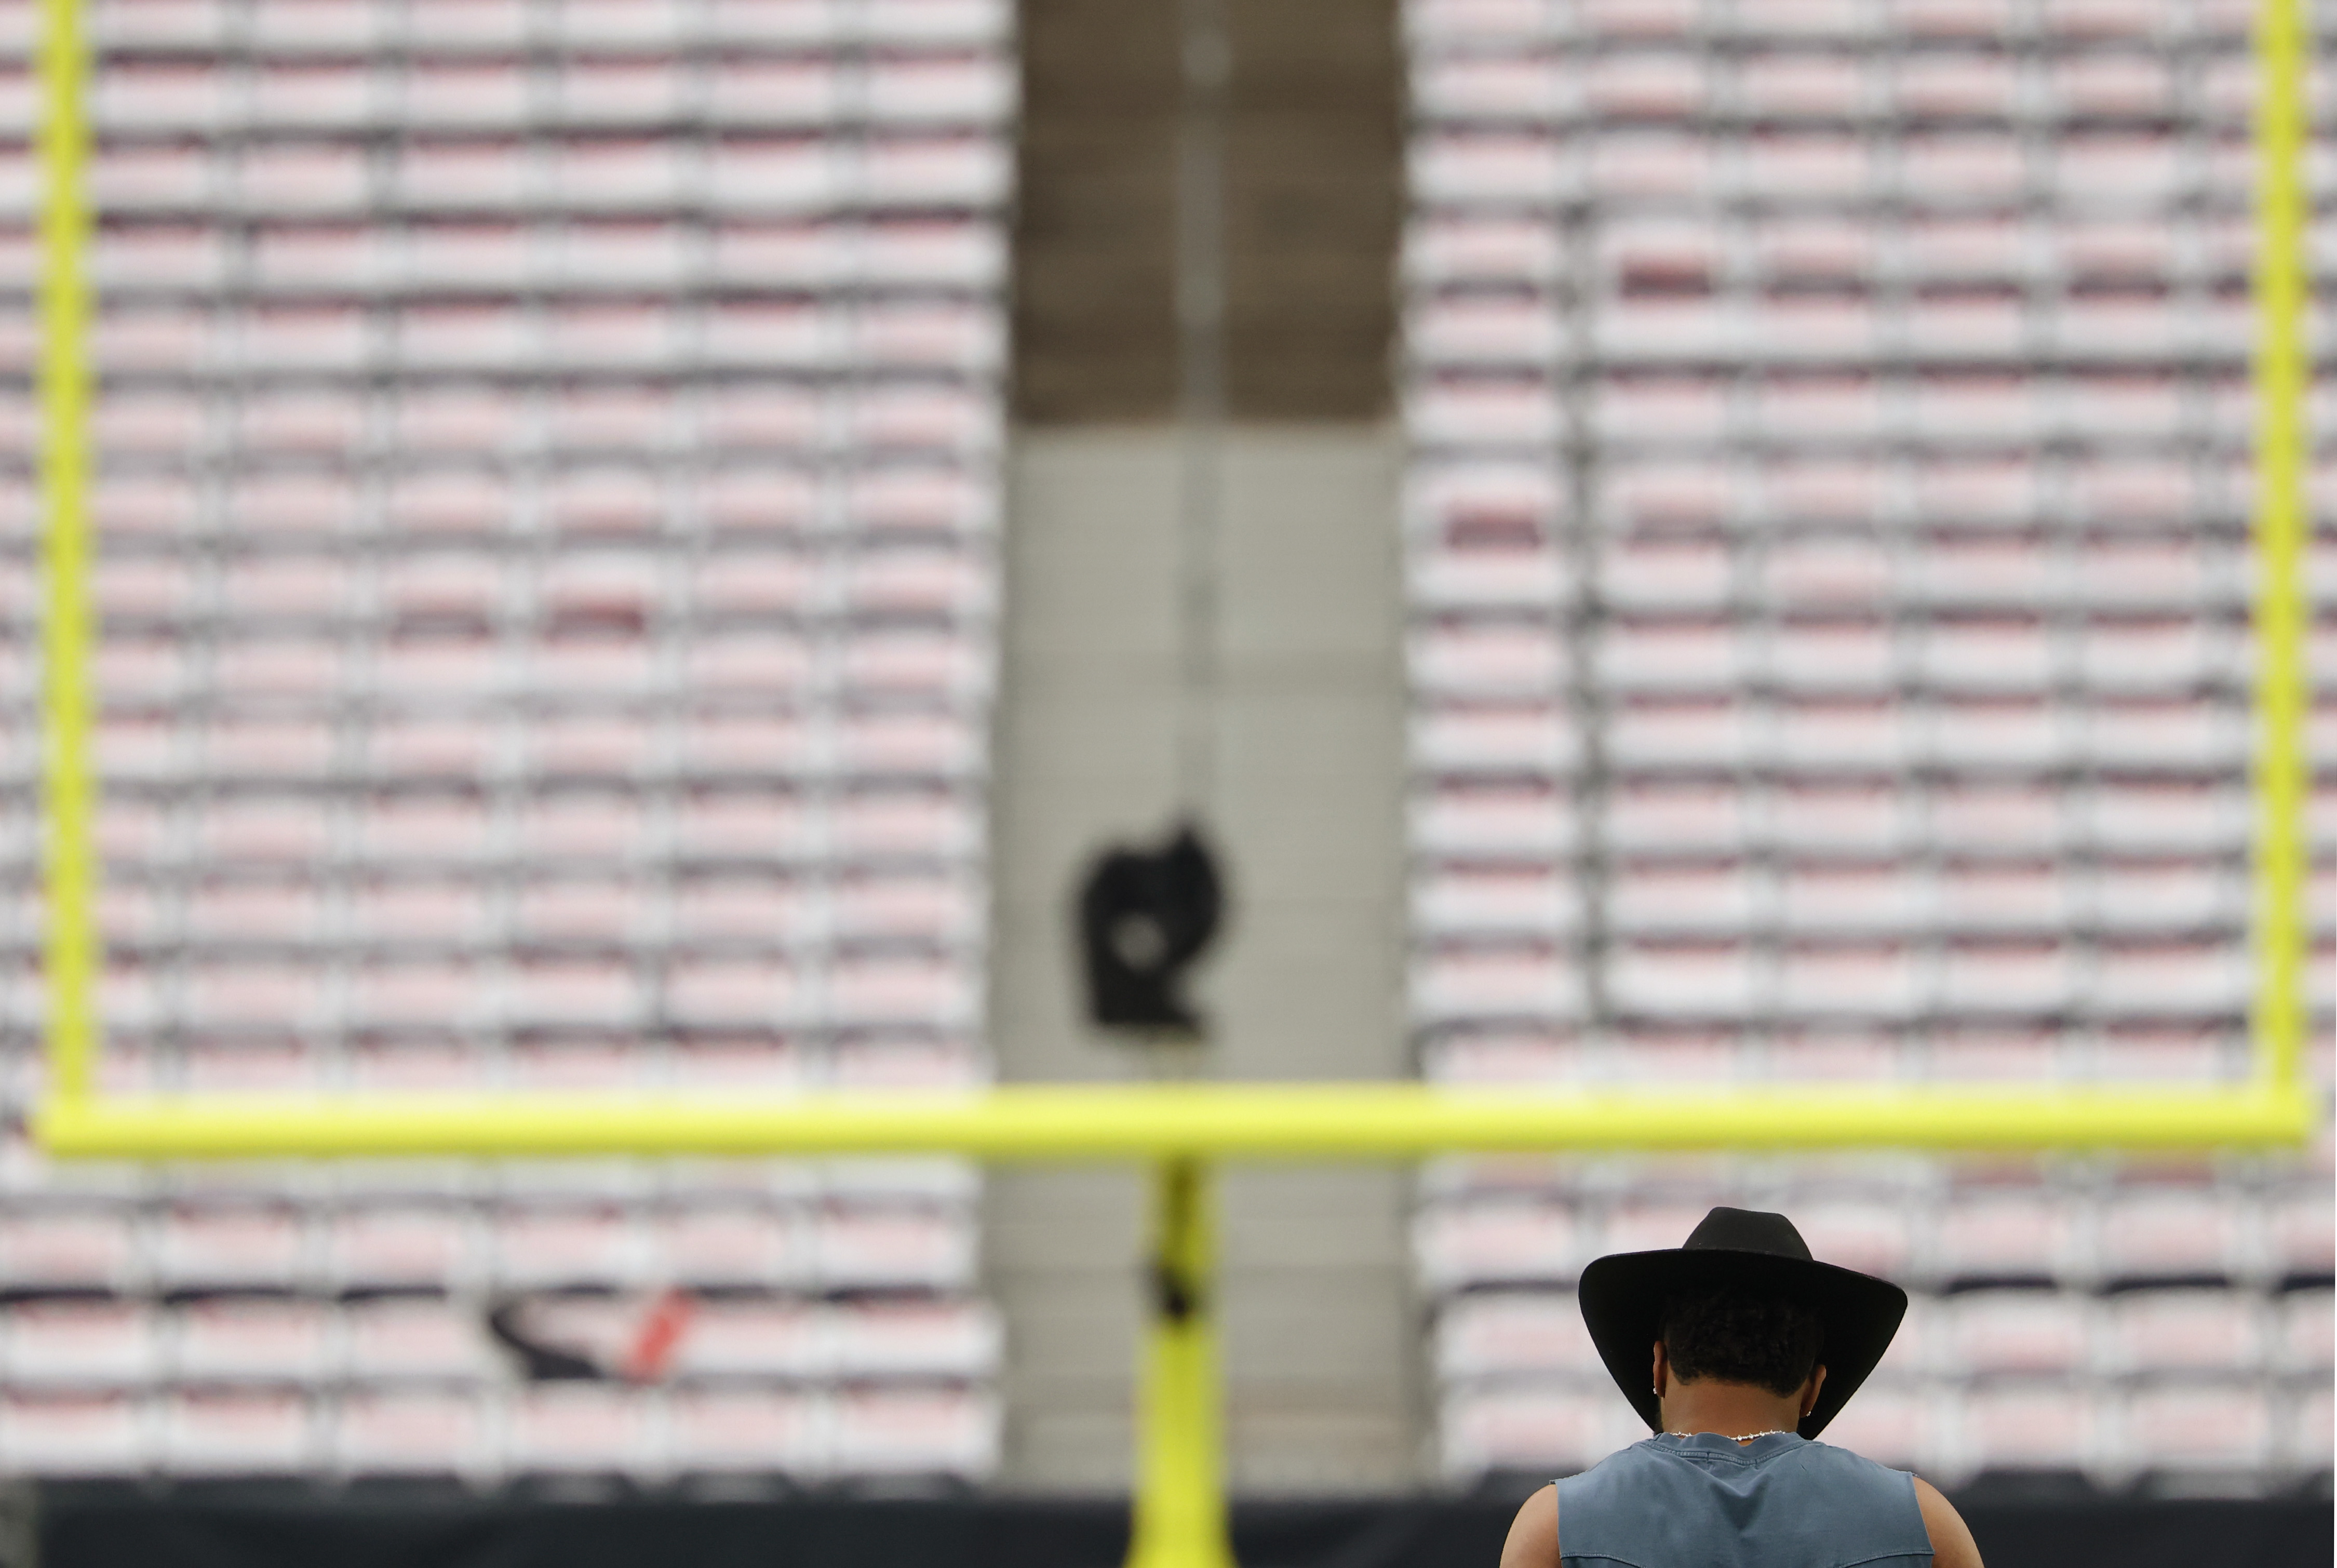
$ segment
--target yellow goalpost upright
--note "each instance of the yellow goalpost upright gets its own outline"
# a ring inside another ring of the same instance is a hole
[[[1144,1366],[1135,1548],[1140,1568],[1227,1568],[1214,1336],[1208,1307],[1208,1162],[1219,1159],[1405,1159],[1475,1151],[2207,1149],[2298,1145],[2310,1136],[2321,1109],[2305,1074],[2307,710],[2305,230],[2306,22],[2303,0],[2259,0],[2254,387],[2256,464],[2253,1070],[2225,1086],[1843,1085],[1454,1089],[1415,1083],[1008,1085],[951,1093],[807,1093],[759,1098],[660,1094],[104,1094],[99,1090],[101,940],[96,921],[88,480],[92,467],[88,50],[81,0],[41,0],[39,380],[44,586],[43,727],[47,1085],[32,1130],[52,1156],[137,1160],[947,1152],[992,1161],[1141,1160],[1157,1166],[1155,1218],[1159,1292]]]

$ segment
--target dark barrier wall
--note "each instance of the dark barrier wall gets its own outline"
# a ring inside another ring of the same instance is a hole
[[[558,1503],[217,1489],[145,1494],[129,1487],[53,1488],[41,1503],[41,1568],[1119,1568],[1126,1544],[1125,1508],[1117,1503],[984,1500]],[[2328,1501],[2138,1501],[2115,1498],[2026,1503],[1961,1499],[1990,1568],[2068,1568],[2068,1564],[2117,1563],[2122,1568],[2327,1568],[2332,1558],[2332,1511]],[[1509,1500],[1470,1499],[1242,1504],[1236,1508],[1237,1551],[1245,1568],[1494,1568],[1513,1504]]]

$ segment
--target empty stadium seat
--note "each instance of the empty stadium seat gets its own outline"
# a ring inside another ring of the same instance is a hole
[[[675,1370],[683,1377],[814,1377],[832,1374],[836,1363],[829,1313],[818,1307],[777,1299],[741,1298],[709,1300],[695,1306],[676,1351]]]
[[[116,1475],[142,1473],[156,1455],[139,1396],[116,1392],[12,1390],[0,1397],[0,1454],[14,1473],[44,1476]]]
[[[1525,1473],[1538,1477],[1584,1469],[1618,1447],[1645,1435],[1645,1428],[1609,1389],[1561,1385],[1530,1389],[1523,1387],[1447,1395],[1439,1415],[1443,1467],[1449,1476],[1462,1480],[1491,1472]]]
[[[2137,1290],[2115,1298],[2106,1312],[2106,1350],[2113,1363],[2137,1372],[2255,1372],[2264,1359],[2264,1312],[2260,1298],[2226,1290]]]
[[[2307,1186],[2273,1195],[2267,1216],[2273,1264],[2282,1274],[2305,1279],[2326,1279],[2332,1273],[2332,1254],[2337,1254],[2337,1209],[2328,1192]]]
[[[2273,1413],[2264,1391],[2252,1385],[2170,1383],[2137,1387],[2125,1402],[2119,1430],[2125,1435],[2121,1457],[2134,1468],[2146,1472],[2261,1474],[2272,1456]]]
[[[983,1306],[968,1301],[869,1301],[844,1304],[831,1309],[828,1335],[835,1374],[849,1380],[903,1377],[979,1379],[999,1361],[1002,1332],[995,1315]]]
[[[1934,1400],[1923,1387],[1869,1383],[1827,1427],[1824,1440],[1893,1468],[1934,1471],[1944,1444]]]
[[[455,1385],[482,1382],[497,1371],[476,1308],[433,1294],[365,1296],[346,1303],[338,1311],[344,1341],[342,1367],[351,1382],[363,1386],[410,1383]],[[369,1443],[390,1441],[396,1430],[407,1430],[409,1425],[448,1419],[435,1404],[415,1407],[394,1404],[365,1417],[386,1425],[376,1438],[344,1432],[343,1440],[365,1449]]]
[[[479,1476],[490,1467],[490,1417],[478,1396],[464,1391],[426,1387],[406,1388],[350,1388],[331,1401],[327,1453],[333,1470],[347,1475],[402,1475]]]
[[[1424,1210],[1415,1224],[1414,1246],[1424,1283],[1434,1289],[1494,1280],[1569,1280],[1583,1260],[1578,1223],[1569,1209],[1551,1201],[1481,1200],[1462,1205],[1440,1206]]]
[[[1977,1383],[1961,1395],[1953,1474],[1970,1475],[2016,1470],[2084,1471],[2101,1464],[2106,1446],[2100,1401],[2080,1382],[2017,1380]]]
[[[825,1208],[814,1217],[810,1240],[816,1279],[828,1289],[920,1289],[939,1291],[959,1291],[973,1284],[974,1240],[963,1215],[951,1210],[922,1207],[839,1204]]]
[[[1506,1377],[1522,1373],[1568,1372],[1595,1382],[1605,1374],[1585,1328],[1576,1301],[1569,1295],[1505,1292],[1470,1295],[1451,1302],[1437,1316],[1431,1357],[1438,1377],[1449,1382],[1481,1377]]]
[[[1001,1436],[1001,1413],[993,1396],[963,1388],[914,1389],[847,1387],[835,1395],[831,1413],[834,1464],[840,1469],[853,1474],[971,1477],[996,1469]]]
[[[533,1204],[505,1207],[495,1217],[493,1253],[498,1282],[516,1288],[631,1282],[640,1272],[646,1244],[635,1217],[615,1205]]]
[[[229,1296],[189,1301],[170,1313],[168,1365],[176,1379],[190,1384],[308,1383],[318,1379],[329,1369],[331,1314],[326,1303],[314,1298]]]
[[[1948,1298],[1941,1307],[1955,1363],[1976,1373],[2077,1374],[2090,1367],[2097,1315],[2091,1299],[2070,1293],[2048,1290],[1975,1290]]]
[[[88,1204],[13,1204],[0,1215],[0,1280],[12,1291],[51,1289],[106,1290],[129,1287],[143,1279],[145,1262],[132,1210],[100,1202]]]
[[[513,1470],[523,1473],[596,1472],[612,1474],[640,1474],[655,1468],[656,1441],[649,1409],[621,1388],[589,1383],[550,1383],[528,1386],[513,1393],[505,1406],[507,1462]]]
[[[162,1462],[174,1473],[184,1475],[282,1475],[314,1471],[324,1462],[323,1444],[309,1398],[301,1392],[279,1389],[181,1389],[160,1396]]]
[[[164,1338],[155,1308],[136,1298],[68,1298],[19,1302],[7,1309],[4,1342],[9,1384],[13,1387],[137,1387],[161,1373],[164,1366]]]
[[[2243,1229],[2249,1217],[2207,1186],[2137,1185],[2109,1193],[2100,1217],[2099,1266],[2108,1278],[2146,1279],[2176,1276],[2225,1276],[2245,1272]]]
[[[301,1278],[311,1264],[306,1217],[296,1205],[284,1201],[194,1201],[174,1204],[155,1217],[151,1263],[156,1281],[169,1288],[195,1289],[276,1286]]]
[[[820,1480],[833,1473],[836,1458],[834,1442],[833,1401],[826,1394],[774,1386],[704,1386],[678,1388],[668,1403],[670,1463],[681,1474],[768,1473],[775,1471],[803,1480]]]

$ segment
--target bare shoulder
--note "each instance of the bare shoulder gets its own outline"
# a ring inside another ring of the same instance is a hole
[[[1500,1568],[1555,1568],[1559,1562],[1557,1492],[1554,1484],[1542,1486],[1524,1502],[1514,1519],[1502,1549]]]
[[[1934,1568],[1982,1568],[1981,1560],[1970,1529],[1950,1502],[1932,1485],[1916,1476],[1914,1485],[1921,1512],[1934,1554]],[[1511,1568],[1506,1557],[1502,1568]]]

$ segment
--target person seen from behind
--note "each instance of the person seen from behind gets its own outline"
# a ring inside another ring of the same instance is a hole
[[[1952,1505],[1928,1483],[1815,1439],[1882,1359],[1907,1308],[1906,1292],[1886,1281],[1816,1260],[1785,1216],[1716,1207],[1679,1249],[1604,1256],[1586,1268],[1578,1290],[1586,1325],[1607,1368],[1654,1435],[1580,1474],[1540,1488],[1521,1507],[1503,1548],[1500,1568],[1612,1565],[1651,1568],[1982,1568],[1972,1535]]]

